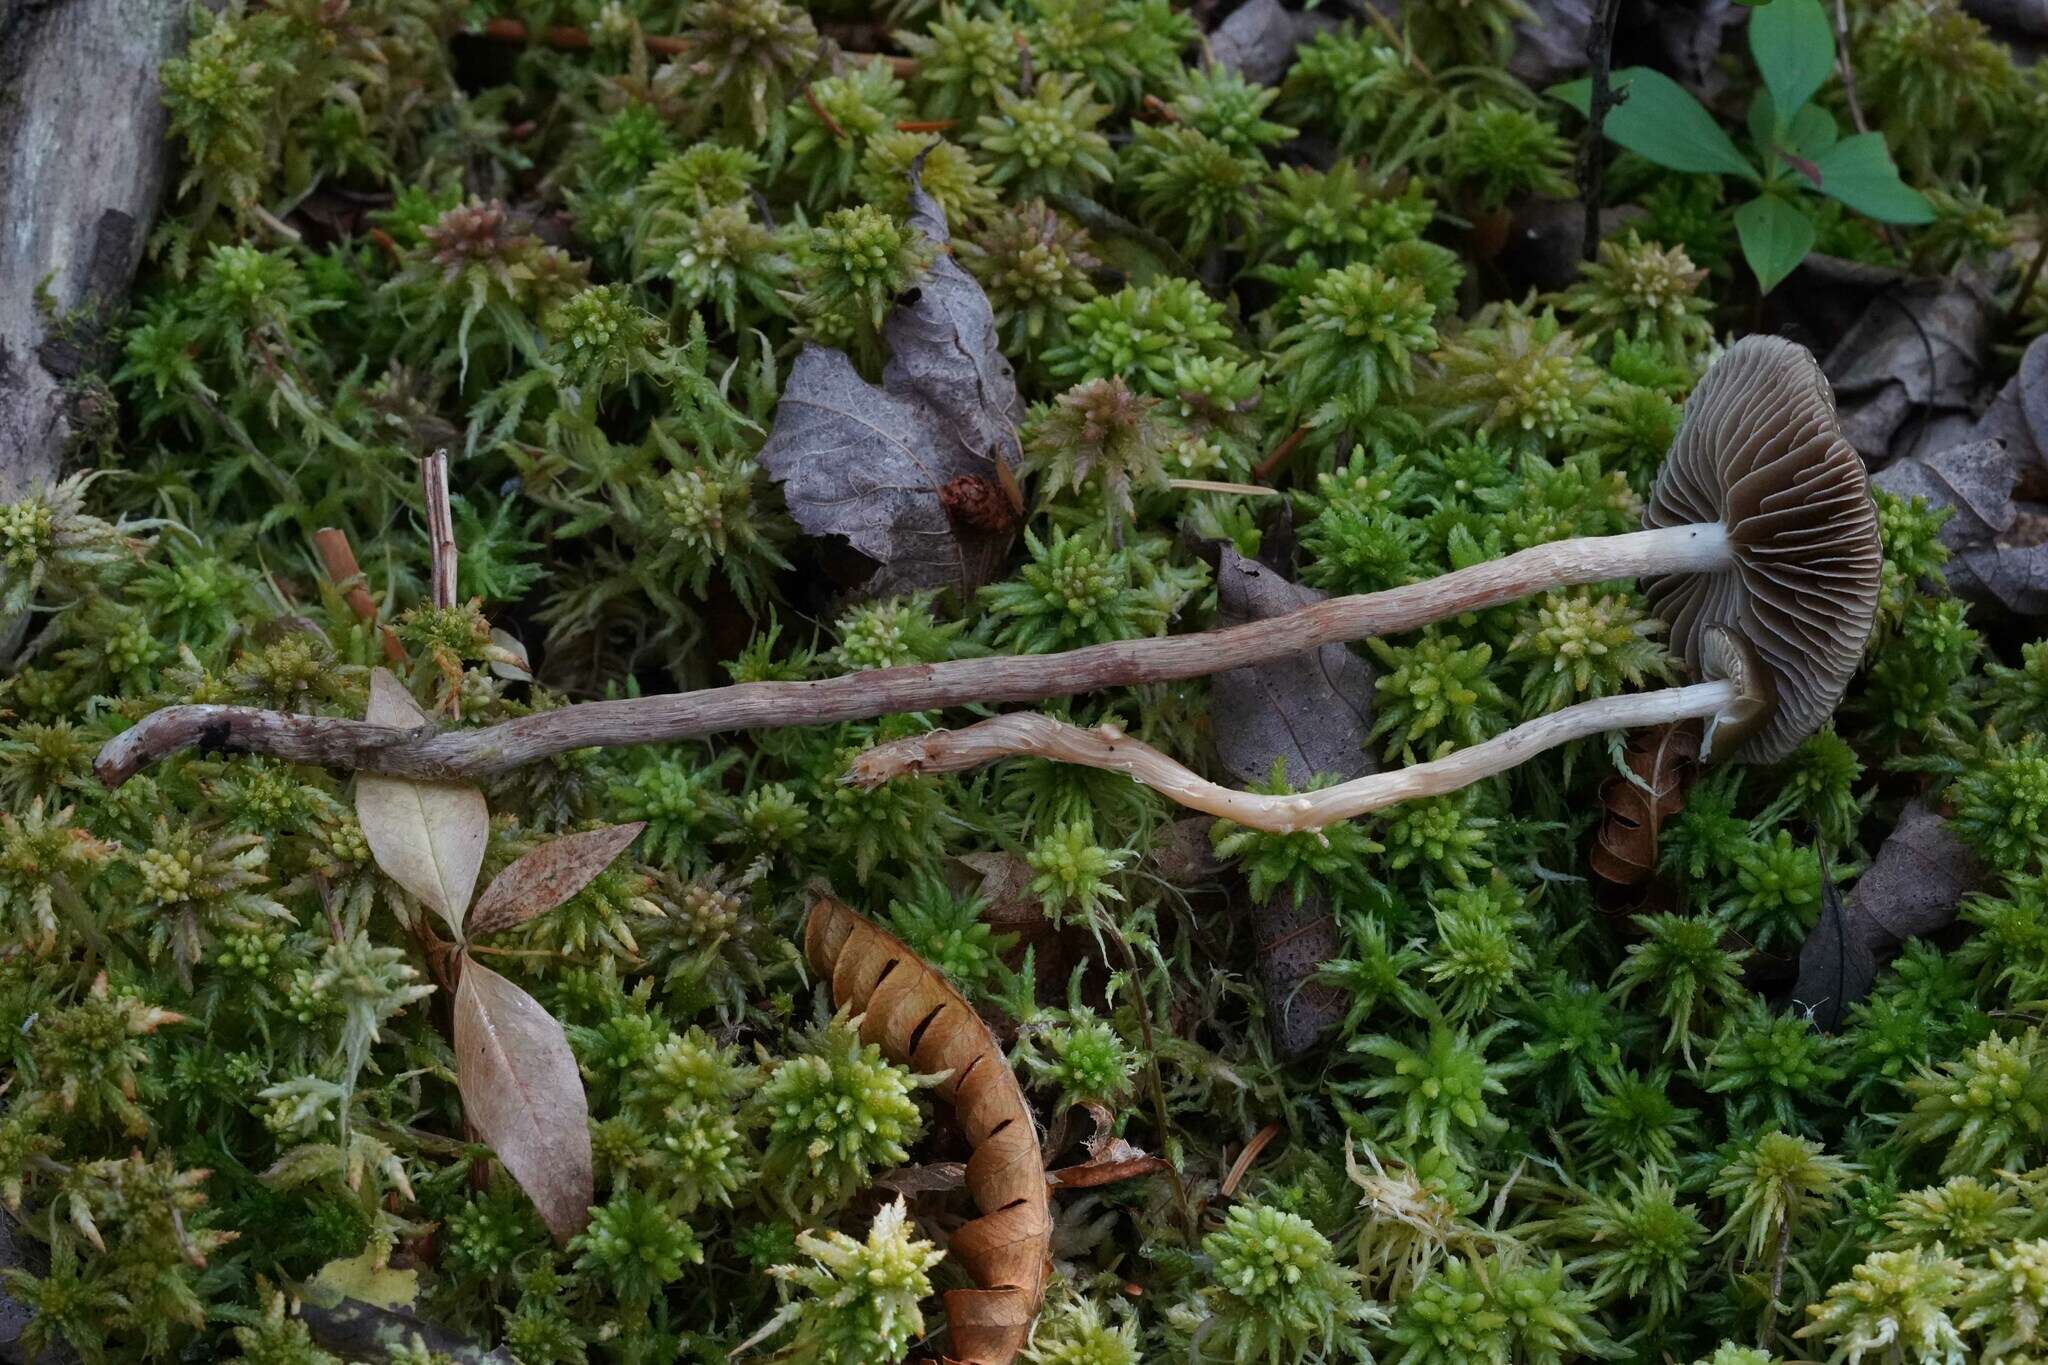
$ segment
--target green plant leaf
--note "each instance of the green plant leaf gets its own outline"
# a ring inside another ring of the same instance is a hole
[[[1863,133],[1840,140],[1812,158],[1822,177],[1818,189],[1846,206],[1880,222],[1913,225],[1931,222],[1935,215],[1931,203],[1920,193],[1902,182],[1880,133]]]
[[[1819,0],[1777,0],[1755,11],[1748,22],[1751,52],[1781,120],[1793,119],[1819,89],[1833,69],[1835,54],[1833,30]]]
[[[1696,98],[1668,77],[1649,68],[1631,67],[1612,73],[1613,84],[1627,96],[1608,113],[1604,126],[1605,135],[1617,144],[1667,168],[1681,171],[1735,175],[1753,183],[1760,177],[1711,114]],[[1549,93],[1585,114],[1590,106],[1590,82],[1583,80],[1552,87]]]
[[[1834,115],[1822,107],[1809,103],[1790,120],[1785,140],[1792,151],[1809,159],[1816,157],[1839,141],[1839,127]]]
[[[1768,293],[1794,269],[1812,248],[1816,233],[1813,221],[1801,210],[1782,199],[1769,195],[1750,200],[1735,211],[1735,222],[1743,254],[1757,278],[1762,292]]]

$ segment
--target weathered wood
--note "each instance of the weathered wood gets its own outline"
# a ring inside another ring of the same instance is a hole
[[[36,299],[43,292],[60,315],[90,304],[100,316],[127,292],[162,192],[166,172],[164,146],[167,116],[160,99],[158,67],[184,40],[187,0],[0,0],[0,501],[14,501],[54,478],[73,424],[66,386],[92,359],[76,333],[53,337]]]

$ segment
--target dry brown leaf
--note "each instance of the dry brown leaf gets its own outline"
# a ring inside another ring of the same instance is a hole
[[[1633,732],[1628,739],[1625,758],[1638,783],[1616,773],[1608,778],[1600,791],[1604,813],[1589,860],[1593,872],[1602,879],[1620,886],[1637,886],[1655,873],[1661,825],[1684,809],[1684,791],[1697,770],[1699,734],[1689,723]]]
[[[1087,1161],[1050,1172],[1047,1178],[1055,1187],[1065,1189],[1092,1188],[1150,1175],[1168,1169],[1168,1163],[1162,1158],[1148,1153],[1124,1138],[1118,1137],[1108,1141],[1100,1152],[1091,1155]]]
[[[948,1251],[981,1288],[945,1293],[953,1359],[964,1365],[1010,1365],[1024,1346],[1042,1298],[1048,1271],[1051,1227],[1048,1190],[1036,1126],[1018,1081],[990,1030],[960,994],[902,942],[832,898],[820,895],[814,902],[805,926],[805,954],[814,972],[829,981],[837,1006],[860,1014],[860,1036],[919,1073],[947,1073],[937,1092],[952,1103],[973,1153],[966,1166],[966,1184],[982,1214],[955,1232]]]
[[[586,1098],[577,1065],[561,1026],[527,991],[473,960],[464,958],[454,1005],[454,1037],[458,1082],[466,1118],[532,1200],[558,1242],[566,1242],[587,1225],[594,1184]]]
[[[488,839],[490,819],[482,790],[462,784],[420,782],[360,773],[355,787],[358,821],[379,869],[443,917],[459,940],[462,935],[464,914],[473,893]],[[380,668],[373,670],[365,720],[378,724],[409,727],[426,725],[428,720],[392,673]]]
[[[876,1177],[874,1183],[877,1187],[903,1195],[945,1192],[963,1188],[966,1178],[966,1165],[960,1162],[942,1162],[901,1167]]]
[[[476,903],[469,916],[469,935],[479,937],[517,926],[566,902],[603,871],[645,829],[645,821],[613,826],[556,838],[522,856],[497,876]]]

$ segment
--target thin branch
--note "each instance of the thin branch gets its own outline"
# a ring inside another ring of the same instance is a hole
[[[1589,30],[1587,52],[1590,69],[1588,123],[1580,159],[1579,176],[1584,215],[1582,235],[1582,258],[1588,262],[1596,261],[1601,237],[1600,217],[1604,190],[1604,150],[1605,124],[1609,113],[1625,96],[1614,91],[1611,80],[1613,35],[1621,0],[1602,0]]]
[[[108,742],[96,759],[95,772],[107,786],[117,786],[149,763],[191,746],[222,753],[247,753],[421,780],[472,780],[576,749],[667,742],[738,730],[821,725],[977,703],[1034,702],[1113,687],[1184,680],[1306,653],[1324,645],[1393,634],[1557,588],[1655,574],[1720,571],[1730,563],[1726,536],[1718,523],[1550,543],[1432,579],[1372,594],[1330,599],[1278,617],[1193,634],[1114,642],[1056,654],[978,658],[865,671],[815,681],[747,683],[661,696],[582,703],[473,729],[439,732],[225,705],[181,705],[158,710]]]
[[[855,757],[845,781],[869,789],[898,776],[964,771],[1009,757],[1034,756],[1123,774],[1183,806],[1261,830],[1282,834],[1315,830],[1411,799],[1445,794],[1506,771],[1551,748],[1603,732],[1670,723],[1719,711],[1737,698],[1734,684],[1719,681],[1584,702],[1527,722],[1489,740],[1438,759],[1310,791],[1277,795],[1243,791],[1211,782],[1161,752],[1107,725],[1090,730],[1029,712],[1004,715],[958,730],[939,730],[877,746]]]
[[[453,527],[448,476],[448,451],[443,447],[421,461],[421,475],[425,501],[431,558],[431,595],[434,608],[445,609],[456,606],[458,553]]]

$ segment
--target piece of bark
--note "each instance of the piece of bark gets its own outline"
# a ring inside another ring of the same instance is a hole
[[[54,478],[73,426],[66,386],[91,363],[92,326],[53,336],[36,299],[39,284],[59,316],[88,305],[100,323],[127,291],[157,208],[165,177],[164,138],[167,116],[160,97],[158,66],[182,46],[188,7],[184,0],[0,0],[0,199],[0,502],[16,500]]]
[[[1802,947],[1793,998],[1824,1031],[1839,1027],[1851,1005],[1868,995],[1880,963],[1909,938],[1932,933],[1952,923],[1963,897],[1989,884],[1986,870],[1938,813],[1918,801],[1910,803],[1847,899],[1829,893],[1822,914]]]

